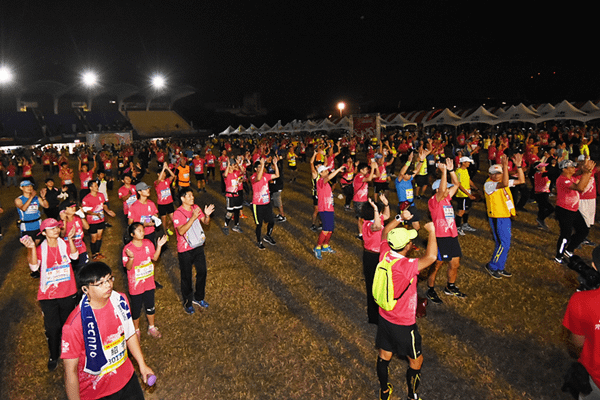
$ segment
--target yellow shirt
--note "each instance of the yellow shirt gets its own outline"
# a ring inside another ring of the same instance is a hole
[[[459,168],[457,169],[456,170],[456,174],[460,185],[470,193],[470,177],[469,173],[467,169]],[[456,193],[456,195],[454,196],[461,198],[465,198],[469,196],[459,189]]]
[[[508,187],[497,189],[495,189],[495,182],[488,179],[484,186],[487,213],[488,217],[497,218],[508,218],[517,214],[516,212],[511,191]]]

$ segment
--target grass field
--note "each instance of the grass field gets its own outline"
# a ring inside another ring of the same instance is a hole
[[[184,313],[179,295],[179,272],[173,237],[157,264],[156,278],[165,288],[156,292],[156,323],[164,337],[156,340],[145,334],[147,323],[142,315],[142,346],[147,362],[159,377],[155,387],[146,388],[146,399],[376,399],[378,395],[374,341],[376,327],[367,323],[361,242],[354,238],[357,229],[353,213],[343,212],[343,201],[336,198],[336,230],[330,243],[337,253],[316,261],[312,251],[318,235],[309,230],[312,208],[307,164],[301,165],[298,183],[286,183],[283,196],[288,221],[276,224],[274,235],[277,245],[260,252],[255,246],[253,218],[242,219],[243,234],[232,232],[227,237],[219,230],[226,209],[219,183],[211,183],[206,194],[195,196],[199,205],[214,203],[217,208],[207,234],[206,251],[208,267],[207,299],[210,309],[190,316]],[[465,299],[450,298],[440,293],[445,304],[428,306],[427,317],[417,320],[423,339],[424,364],[421,391],[423,399],[569,399],[561,390],[562,377],[571,361],[565,347],[561,323],[567,301],[578,285],[575,273],[552,261],[558,230],[556,220],[548,219],[552,234],[535,229],[536,204],[528,204],[529,212],[519,214],[513,224],[513,239],[507,266],[514,277],[495,281],[482,269],[493,251],[493,241],[485,215],[485,203],[476,203],[468,222],[479,231],[460,237],[463,256],[457,284],[469,296]],[[1,189],[0,199],[5,211],[0,220],[5,234],[0,244],[0,320],[3,329],[0,341],[0,399],[65,399],[62,362],[54,373],[46,371],[47,351],[40,308],[35,300],[38,280],[30,279],[24,247],[19,243],[13,199],[21,193],[17,188]],[[126,292],[126,283],[120,260],[124,222],[116,187],[109,193],[111,208],[118,213],[104,235],[103,252],[116,277],[115,290]],[[390,367],[390,378],[395,387],[395,398],[405,398],[405,360],[395,358]],[[592,247],[585,247],[576,253],[590,261]],[[442,266],[437,283],[440,290],[445,283],[446,268]],[[589,239],[600,242],[597,228],[593,228]],[[426,211],[426,200],[420,200],[417,207]],[[152,172],[145,179],[149,184],[156,176]],[[425,282],[420,282],[419,291],[424,295]],[[388,196],[395,205],[396,194]],[[474,181],[484,179],[480,173]]]

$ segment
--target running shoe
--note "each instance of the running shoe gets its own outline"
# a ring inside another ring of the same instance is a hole
[[[154,338],[161,338],[162,336],[162,335],[158,329],[154,326],[148,328],[148,334]]]
[[[496,270],[492,270],[490,267],[489,263],[487,263],[484,268],[490,275],[491,276],[496,279],[501,279],[502,277],[498,271]]]
[[[315,257],[319,260],[323,259],[322,258],[322,249],[320,248],[315,247],[313,250],[314,250]]]
[[[229,228],[227,226],[223,226],[221,229],[225,236],[226,234],[226,236],[229,235]]]
[[[275,240],[270,236],[268,235],[264,237],[263,240],[267,243],[271,245],[276,245],[276,244]]]
[[[337,252],[330,247],[332,246],[323,246],[322,248],[322,252],[327,253],[334,254]]]
[[[461,292],[456,286],[452,287],[450,287],[446,286],[443,291],[447,295],[453,296],[459,298],[463,298],[467,297],[467,295]]]
[[[235,225],[232,227],[232,231],[239,233],[243,233],[243,231],[240,227],[239,225]]]
[[[318,230],[317,226],[313,225],[311,225],[310,230],[314,232],[317,232]]]
[[[503,277],[508,278],[512,277],[512,273],[504,269],[496,271]]]
[[[184,307],[184,311],[189,315],[191,315],[195,313],[195,311],[192,305],[191,305],[187,307]]]
[[[383,392],[380,388],[379,395],[380,393],[379,399],[382,400],[389,400],[391,397],[392,392],[393,394],[393,387],[391,383],[386,384],[388,388],[387,392]]]
[[[257,245],[258,249],[260,250],[264,250],[266,249],[262,242],[263,241],[257,243]]]
[[[204,300],[197,301],[199,300],[193,300],[192,302],[193,304],[198,306],[203,309],[207,309],[209,308],[209,304]]]
[[[462,224],[462,230],[465,231],[469,232],[473,232],[477,231],[476,229],[471,226],[467,223],[463,223],[465,224]]]
[[[55,371],[58,365],[58,359],[54,359],[50,358],[48,362],[47,367],[49,371]]]
[[[582,243],[583,245],[592,246],[596,246],[596,243],[593,242],[588,239],[585,239]]]
[[[439,297],[437,293],[434,288],[429,288],[426,293],[426,295],[427,299],[436,304],[442,304],[443,302]]]
[[[541,221],[543,220],[536,219],[536,221],[538,225],[538,229],[548,231],[550,230],[548,226],[546,225],[545,221]]]
[[[457,229],[457,233],[461,236],[465,236],[466,235],[462,228],[463,227],[458,227]]]
[[[559,264],[565,264],[566,262],[562,256],[558,256],[554,258],[554,261]]]

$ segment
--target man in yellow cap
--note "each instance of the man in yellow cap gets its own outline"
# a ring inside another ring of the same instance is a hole
[[[393,309],[387,311],[380,307],[378,311],[380,315],[376,339],[376,345],[378,349],[377,366],[377,373],[380,385],[380,399],[386,400],[390,398],[393,388],[388,381],[388,369],[390,361],[394,353],[408,357],[409,367],[406,374],[409,399],[418,399],[417,389],[420,383],[423,358],[421,347],[421,338],[416,322],[417,288],[417,276],[421,270],[435,262],[437,253],[437,246],[434,223],[428,222],[424,227],[428,233],[428,242],[425,256],[418,259],[406,257],[413,246],[412,240],[418,236],[417,231],[398,227],[403,219],[398,216],[387,224],[382,233],[382,237],[387,239],[381,243],[380,258],[380,264],[385,263],[391,264],[392,277],[394,288],[394,297],[397,301]]]

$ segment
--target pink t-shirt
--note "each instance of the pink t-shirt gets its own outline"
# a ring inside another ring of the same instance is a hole
[[[590,178],[588,184],[585,189],[580,195],[580,199],[584,200],[588,200],[595,199],[596,197],[596,185],[595,176],[594,176],[596,172],[594,172]]]
[[[36,248],[38,261],[40,268],[40,282],[37,296],[37,300],[44,300],[64,298],[73,295],[77,292],[77,287],[74,273],[71,266],[71,260],[70,255],[65,254],[61,255],[59,247],[47,247],[46,258],[42,258],[42,244]],[[67,253],[70,253],[68,243],[64,242],[62,238],[58,238],[58,241],[63,241],[66,245]]]
[[[92,180],[93,176],[93,171],[89,171],[87,172],[80,172],[79,176],[80,178],[81,189],[87,189],[89,185],[89,181]]]
[[[252,204],[258,205],[262,205],[269,204],[270,200],[270,195],[268,182],[272,179],[272,174],[263,173],[261,180],[257,180],[257,173],[254,173],[251,177],[251,182],[252,186],[253,194]]]
[[[92,208],[88,211],[94,212],[94,215],[86,215],[86,217],[88,224],[97,224],[102,222],[105,220],[104,215],[104,203],[107,201],[102,193],[98,192],[96,197],[91,194],[86,195],[82,201],[82,208]]]
[[[85,253],[87,250],[84,239],[84,234],[83,223],[80,217],[74,215],[72,221],[67,221],[65,225],[65,233],[68,235],[74,225],[75,229],[75,235],[73,239],[75,246],[78,250],[79,254]],[[67,240],[67,237],[64,237],[65,241]]]
[[[436,237],[457,237],[458,235],[453,206],[452,207],[450,195],[438,202],[435,195],[428,200],[428,205],[432,220],[435,226]]]
[[[355,202],[366,202],[368,197],[368,188],[369,190],[368,182],[364,181],[365,176],[361,174],[357,174],[353,182],[354,193],[353,200]]]
[[[135,186],[131,185],[129,188],[124,185],[118,190],[118,198],[124,201],[123,206],[123,211],[125,216],[127,216],[129,208],[137,199],[136,191]]]
[[[170,189],[171,178],[167,178],[162,181],[158,181],[154,184],[157,195],[157,204],[164,205],[169,204],[173,202],[172,193]]]
[[[404,290],[408,287],[406,291],[397,302],[395,307],[389,311],[379,308],[379,314],[388,321],[397,325],[410,326],[416,323],[417,291],[417,277],[419,273],[418,266],[418,259],[411,258],[407,258],[396,253],[396,255],[392,254],[387,241],[381,242],[380,256],[380,260],[396,261],[392,268],[392,278],[394,286],[394,298],[400,296]]]
[[[534,176],[534,189],[535,193],[549,193],[550,191],[550,186],[551,182],[549,178],[546,176],[544,176],[545,172],[536,172]]]
[[[129,208],[128,212],[127,217],[135,222],[147,223],[152,222],[152,216],[158,214],[158,210],[155,204],[151,200],[147,199],[146,204],[141,203],[139,200],[133,203]],[[144,231],[145,235],[150,234],[155,231],[155,226],[145,226]]]
[[[238,170],[234,170],[226,175],[224,179],[226,190],[226,197],[232,197],[238,193],[239,187],[239,183],[241,180],[241,172]]]
[[[381,223],[381,229],[377,231],[372,231],[372,226],[375,220],[367,221],[368,220],[363,221],[362,229],[363,241],[364,249],[377,253],[381,252],[380,251],[381,241],[382,232],[384,224],[384,219],[382,215],[380,215]]]
[[[117,392],[123,388],[131,378],[134,372],[133,364],[127,356],[126,343],[123,326],[110,300],[103,308],[93,310],[97,321],[103,321],[99,325],[100,336],[104,347],[111,347],[124,351],[118,351],[116,356],[111,360],[115,362],[115,369],[111,372],[99,375],[92,375],[84,372],[86,356],[80,308],[79,304],[71,313],[62,329],[62,359],[78,359],[77,374],[78,372],[80,399],[95,399],[102,398]],[[128,303],[126,296],[122,295]]]
[[[200,207],[194,204],[192,207],[192,210],[188,211],[181,206],[174,212],[173,217],[173,223],[175,228],[185,225],[193,215],[193,210]],[[185,235],[180,235],[179,231],[176,228],[177,246],[177,251],[180,253],[191,250],[192,248],[188,243],[186,239]],[[198,220],[204,219],[204,214],[200,208],[200,215],[198,216]]]
[[[194,172],[196,174],[200,174],[204,173],[204,168],[205,160],[201,158],[197,159],[195,157],[192,161]]]
[[[570,178],[560,175],[557,179],[556,184],[557,192],[556,205],[562,208],[572,211],[578,211],[579,206],[580,194],[577,190],[571,189],[570,190],[570,186],[579,182],[580,177],[573,176]]]
[[[155,246],[150,240],[144,239],[141,246],[137,247],[133,242],[128,243],[124,248],[122,254],[122,259],[124,267],[128,262],[129,258],[126,253],[126,250],[131,250],[134,254],[134,259],[132,268],[127,271],[129,295],[138,295],[150,290],[155,289],[154,272],[154,267],[152,259],[155,252]]]
[[[329,183],[322,178],[318,178],[316,184],[317,193],[318,201],[318,212],[334,212],[334,199],[331,187]]]

